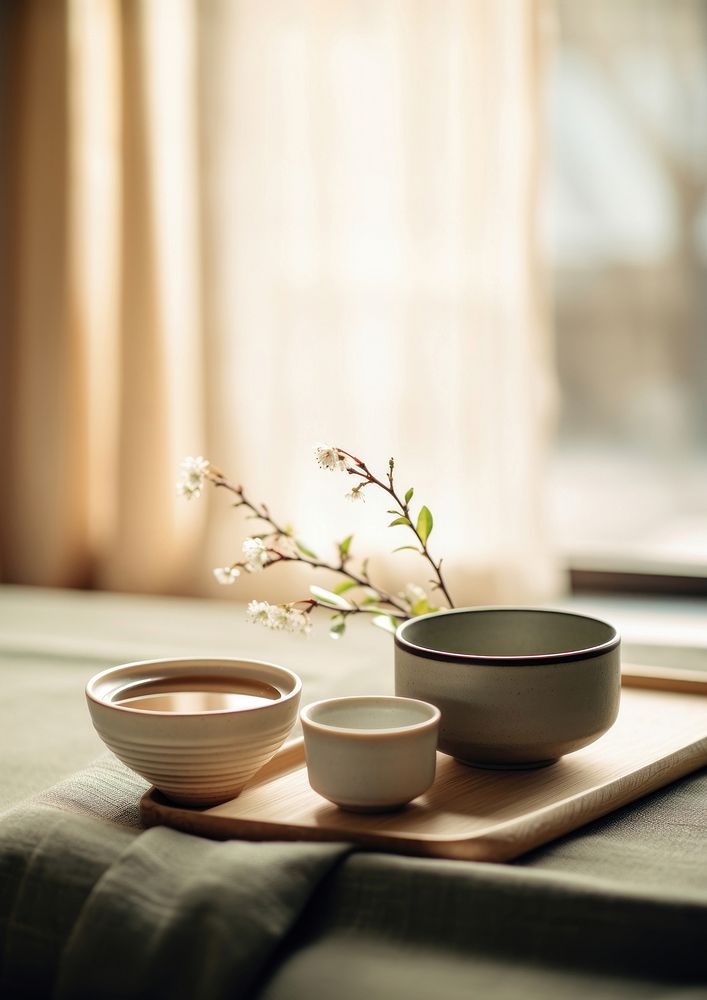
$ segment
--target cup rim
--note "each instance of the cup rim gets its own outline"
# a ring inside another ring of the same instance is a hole
[[[361,740],[388,738],[393,739],[434,728],[439,724],[441,713],[438,707],[424,700],[392,695],[352,695],[318,700],[305,706],[299,714],[304,729],[308,728],[329,735],[339,735]],[[421,705],[430,710],[429,718],[411,724],[375,729],[357,729],[323,723],[311,718],[311,712],[324,705],[361,703],[383,702],[400,704],[404,703]]]
[[[520,666],[561,664],[569,661],[586,660],[605,655],[618,647],[621,640],[620,634],[614,625],[602,619],[577,612],[553,608],[518,606],[479,606],[474,607],[447,609],[418,616],[407,620],[397,627],[394,638],[396,647],[414,656],[444,662],[493,666]],[[613,632],[613,636],[604,642],[578,649],[535,654],[500,655],[451,652],[422,646],[409,640],[404,634],[406,629],[423,620],[458,614],[473,614],[478,612],[528,612],[579,618],[604,626]]]
[[[138,660],[111,666],[92,676],[86,684],[85,694],[88,701],[101,707],[138,716],[153,716],[175,719],[193,719],[198,717],[234,715],[267,711],[299,697],[302,689],[302,679],[293,671],[272,662],[232,657],[167,657],[154,659]],[[114,703],[100,696],[97,692],[98,685],[112,674],[117,674],[135,667],[164,667],[168,665],[194,667],[267,667],[283,675],[292,681],[292,690],[267,704],[245,708],[230,708],[190,712],[171,712],[162,710],[144,709]]]

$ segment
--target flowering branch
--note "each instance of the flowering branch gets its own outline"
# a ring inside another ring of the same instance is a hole
[[[364,499],[362,491],[366,486],[373,485],[378,486],[391,496],[397,505],[397,509],[386,511],[397,517],[388,527],[404,525],[412,530],[419,544],[419,548],[415,546],[401,546],[394,550],[411,549],[420,553],[430,563],[435,575],[435,581],[430,581],[434,589],[440,589],[448,605],[452,609],[453,604],[441,572],[442,558],[436,563],[428,551],[427,542],[433,527],[433,519],[429,508],[424,506],[420,509],[416,523],[411,519],[410,502],[414,494],[414,488],[409,488],[401,500],[395,488],[393,475],[395,463],[391,457],[385,482],[373,475],[363,461],[341,449],[334,449],[340,457],[339,462],[333,468],[341,468],[341,462],[347,463],[343,468],[348,474],[361,477],[363,481],[353,488],[348,498]],[[319,448],[316,452],[328,455],[332,449]],[[333,467],[323,463],[325,467]]]
[[[341,580],[331,592],[315,585],[310,587],[311,598],[280,605],[251,601],[247,613],[248,620],[273,629],[284,629],[306,633],[311,629],[311,614],[317,607],[333,612],[329,633],[336,639],[344,634],[347,617],[356,614],[370,614],[377,625],[393,632],[401,620],[440,609],[432,606],[425,591],[415,584],[408,584],[403,592],[395,597],[372,582],[368,568],[369,559],[364,559],[358,571],[351,569],[351,534],[337,544],[337,559],[333,562],[323,560],[295,536],[292,528],[275,521],[267,505],[253,503],[246,495],[243,487],[230,482],[223,473],[201,456],[183,461],[181,478],[177,485],[178,492],[188,499],[200,497],[205,479],[234,495],[234,508],[246,508],[249,518],[262,522],[264,530],[253,534],[242,543],[242,559],[213,570],[218,583],[232,585],[242,572],[254,573],[281,563],[295,562],[340,575]],[[401,499],[394,486],[394,460],[390,458],[386,480],[376,477],[364,462],[341,448],[318,446],[314,452],[321,468],[343,471],[362,480],[346,495],[352,501],[365,500],[364,489],[374,487],[382,488],[398,506],[388,512],[396,515],[390,526],[408,526],[412,531],[418,544],[401,546],[394,550],[412,549],[422,555],[432,568],[435,578],[429,584],[442,593],[450,608],[453,604],[441,572],[442,560],[435,562],[428,549],[427,542],[433,526],[432,514],[426,506],[422,507],[414,524],[409,504],[415,490],[409,489]],[[357,591],[355,600],[350,591]]]

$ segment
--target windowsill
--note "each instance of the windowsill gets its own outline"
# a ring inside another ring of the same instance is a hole
[[[569,597],[563,607],[609,620],[617,627],[622,637],[622,658],[625,663],[649,666],[662,666],[684,669],[707,669],[707,605],[704,599],[662,595],[637,595],[586,593]]]
[[[640,592],[707,593],[707,461],[701,454],[676,458],[640,455],[627,449],[566,445],[555,454],[550,483],[553,531],[557,544],[573,574],[573,583],[584,589],[635,589]]]
[[[673,573],[660,571],[665,567],[653,568],[647,571],[629,571],[622,565],[607,568],[609,563],[598,564],[594,569],[575,563],[571,564],[570,573],[571,588],[573,593],[593,592],[653,595],[667,597],[707,597],[707,576],[682,572],[683,567],[676,567]]]

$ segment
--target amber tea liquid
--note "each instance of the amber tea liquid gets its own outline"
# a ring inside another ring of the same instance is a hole
[[[224,679],[218,676],[201,675],[197,677],[158,678],[123,689],[114,700],[114,704],[140,710],[181,714],[187,714],[256,708],[279,699],[283,695],[277,688],[261,681]]]

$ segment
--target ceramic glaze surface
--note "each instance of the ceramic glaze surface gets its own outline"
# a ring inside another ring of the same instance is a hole
[[[499,608],[462,611],[429,616],[422,616],[406,624],[403,635],[408,643],[434,651],[468,656],[501,658],[539,656],[545,658],[552,655],[565,654],[575,655],[582,651],[591,651],[605,644],[611,644],[617,635],[615,629],[608,623],[579,614],[538,609],[511,609]]]
[[[301,715],[309,781],[312,788],[325,798],[350,811],[375,812],[398,808],[425,792],[434,781],[439,713],[433,705],[402,698],[370,696],[326,700],[306,707]]]
[[[87,685],[86,695],[93,724],[102,740],[126,765],[151,782],[173,801],[188,805],[213,805],[236,796],[247,782],[278,750],[296,723],[302,684],[293,672],[272,664],[231,659],[185,659],[136,662],[113,668],[96,675]],[[197,711],[187,710],[202,694],[209,696]],[[155,699],[169,697],[170,701],[163,710],[155,710]]]
[[[541,766],[594,741],[610,728],[618,713],[620,693],[619,635],[609,624],[579,615],[539,609],[468,609],[415,619],[401,626],[395,638],[396,694],[422,699],[438,706],[441,712],[439,749],[467,763],[501,767]]]

